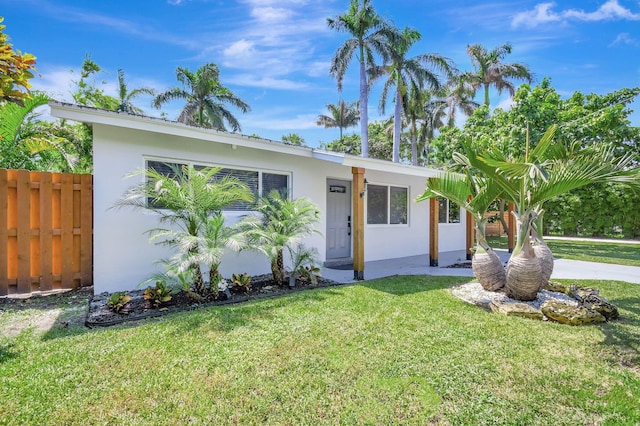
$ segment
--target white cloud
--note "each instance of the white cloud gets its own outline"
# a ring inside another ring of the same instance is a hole
[[[634,13],[628,9],[620,5],[617,0],[608,0],[596,10],[592,12],[587,12],[583,10],[572,9],[556,12],[552,10],[556,5],[553,3],[547,2],[536,5],[533,10],[519,13],[514,16],[510,25],[515,28],[521,26],[530,28],[554,22],[565,23],[572,21],[576,21],[593,22],[609,20],[630,20],[635,21],[640,20],[640,14]]]
[[[289,90],[298,90],[308,88],[307,84],[285,79],[281,79],[268,76],[260,76],[253,74],[240,74],[224,79],[229,83],[243,86],[264,88],[268,89]]]
[[[639,41],[631,36],[630,34],[625,32],[626,33],[621,33],[617,35],[616,39],[610,44],[609,43],[609,47],[623,44],[635,46],[639,45]]]
[[[271,7],[256,7],[251,10],[251,16],[259,21],[264,22],[268,22],[272,23],[285,21],[289,19],[293,16],[293,11],[287,9]]]

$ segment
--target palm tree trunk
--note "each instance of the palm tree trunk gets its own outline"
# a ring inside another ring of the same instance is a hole
[[[393,156],[392,160],[395,164],[399,162],[400,134],[402,115],[402,100],[401,87],[397,87],[396,93],[395,108],[394,126],[393,143]]]
[[[516,216],[516,223],[517,239],[515,247],[506,269],[506,284],[505,289],[508,296],[518,300],[526,301],[535,299],[540,289],[540,284],[542,281],[542,272],[539,260],[536,256],[532,246],[530,236],[532,224],[533,216],[531,212],[526,212],[521,215],[513,212]]]
[[[191,267],[193,272],[194,280],[194,287],[197,293],[201,296],[207,296],[207,291],[200,267],[199,265],[192,265]]]
[[[486,84],[484,86],[484,103],[488,108],[490,104],[489,93],[489,86],[490,85]]]
[[[417,166],[418,164],[418,156],[417,135],[417,130],[416,125],[414,120],[412,124],[411,138],[412,154],[412,165]]]
[[[497,291],[504,287],[506,283],[506,276],[505,269],[499,257],[489,246],[486,240],[485,229],[487,218],[476,218],[476,223],[475,227],[477,243],[476,251],[472,259],[472,267],[475,277],[485,290],[492,291]]]
[[[272,274],[274,280],[277,285],[280,286],[284,285],[285,281],[285,276],[283,251],[281,249],[277,255],[276,259],[271,262],[271,266]]]
[[[361,47],[360,52],[360,101],[361,133],[361,155],[365,158],[369,157],[368,130],[368,91],[363,49]]]

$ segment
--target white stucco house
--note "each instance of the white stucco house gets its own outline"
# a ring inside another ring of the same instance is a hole
[[[425,179],[436,175],[436,170],[295,146],[238,134],[200,128],[155,118],[132,115],[55,102],[50,102],[51,114],[56,117],[90,124],[93,128],[94,178],[94,292],[99,293],[134,289],[138,284],[157,270],[156,260],[169,256],[168,249],[150,243],[145,231],[157,226],[157,217],[150,213],[112,207],[128,188],[140,182],[125,176],[142,167],[160,167],[166,163],[220,166],[249,183],[259,195],[269,189],[287,188],[292,199],[307,197],[314,201],[322,211],[319,226],[321,234],[309,238],[305,245],[317,248],[321,262],[351,262],[354,257],[354,245],[366,261],[429,254],[429,202],[416,203],[413,199],[424,191]],[[446,203],[440,205],[438,251],[465,250],[465,217],[458,208],[450,212]],[[229,253],[223,261],[221,272],[225,277],[235,273],[261,274],[270,272],[268,260],[254,252],[247,251],[240,253]],[[248,212],[236,209],[225,212],[230,222]],[[357,236],[351,231],[359,220],[362,227]],[[363,212],[353,211],[362,207]]]

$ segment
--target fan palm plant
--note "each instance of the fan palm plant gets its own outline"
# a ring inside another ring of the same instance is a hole
[[[144,176],[144,181],[128,190],[115,206],[147,210],[156,213],[160,224],[166,224],[170,227],[160,227],[149,230],[151,240],[176,248],[179,252],[178,256],[183,260],[188,259],[187,263],[192,273],[195,289],[198,294],[205,296],[207,292],[199,262],[192,259],[206,259],[207,255],[201,252],[208,245],[202,244],[200,239],[217,232],[221,232],[215,217],[219,215],[225,206],[240,201],[253,202],[254,197],[247,185],[230,176],[217,177],[220,167],[207,168],[199,170],[191,166],[168,165],[171,171],[168,176],[152,168],[136,171],[130,176]],[[214,255],[209,254],[209,265],[215,265]]]
[[[307,198],[302,198],[291,200],[276,191],[272,191],[268,196],[261,199],[257,210],[261,215],[247,218],[244,225],[247,238],[248,246],[262,253],[269,259],[274,281],[279,285],[283,285],[285,281],[284,254],[285,248],[290,248],[300,243],[306,237],[319,232],[315,227],[319,220],[320,212],[317,206]]]

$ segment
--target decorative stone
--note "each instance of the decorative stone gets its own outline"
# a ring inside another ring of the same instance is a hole
[[[542,320],[544,316],[542,312],[529,304],[516,302],[495,302],[491,302],[490,307],[493,312],[502,314],[508,316],[513,316],[527,318],[531,319]]]
[[[591,294],[583,298],[581,302],[582,306],[587,308],[598,312],[605,317],[607,321],[619,318],[619,313],[617,307],[611,303],[606,299],[599,295]]]
[[[568,292],[568,287],[565,285],[559,282],[555,281],[548,281],[544,287],[546,290],[559,293],[567,294]]]
[[[541,307],[542,313],[548,318],[562,324],[575,325],[584,325],[603,322],[607,320],[603,315],[596,311],[587,308],[583,306],[571,306],[564,303],[552,301],[546,301]]]
[[[593,288],[587,287],[580,287],[576,285],[570,285],[568,294],[577,300],[581,302],[585,297],[592,295],[599,295],[599,290]]]

